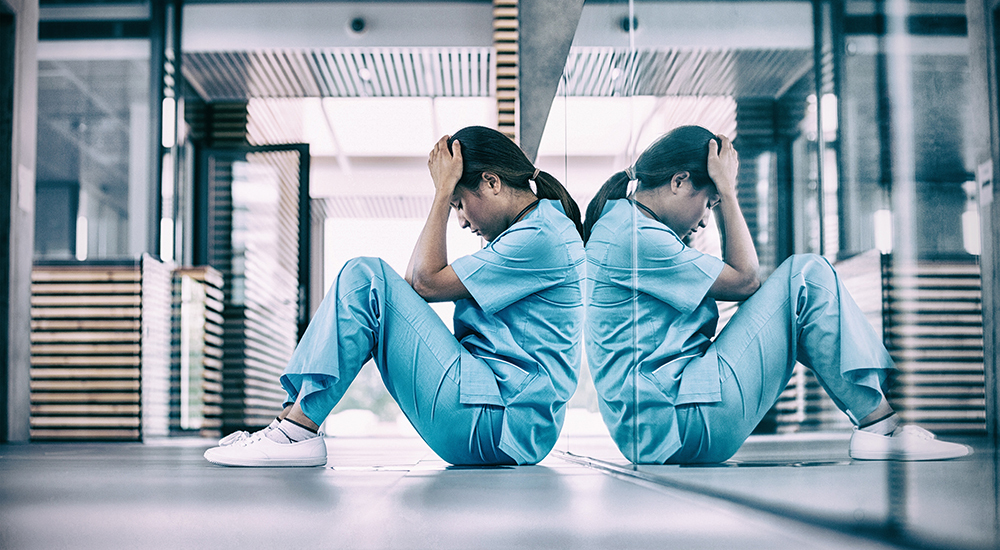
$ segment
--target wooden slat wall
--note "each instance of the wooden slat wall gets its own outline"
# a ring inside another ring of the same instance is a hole
[[[146,432],[158,433],[157,420],[151,415],[144,424],[143,397],[150,400],[146,407],[154,416],[160,403],[161,379],[166,376],[166,359],[162,358],[161,332],[169,330],[169,317],[160,318],[164,292],[170,292],[160,271],[167,269],[154,260],[146,256],[141,262],[45,264],[34,266],[32,277],[31,337],[32,342],[31,391],[31,439],[140,440]],[[150,377],[144,385],[143,375]]]
[[[883,260],[884,339],[898,369],[889,399],[905,420],[918,423],[938,432],[985,433],[985,389],[983,359],[982,299],[980,273],[976,257],[928,260],[900,265],[887,255]]]
[[[221,432],[222,396],[223,300],[223,279],[221,273],[210,267],[177,268],[173,275],[172,368],[170,388],[170,428],[172,433],[189,433],[193,431],[208,437],[218,437]]]
[[[141,438],[162,437],[169,435],[169,395],[171,363],[170,358],[172,297],[171,292],[172,267],[144,254],[141,261],[142,277],[142,341],[141,358],[142,418]]]
[[[518,0],[493,0],[494,14],[493,24],[494,30],[493,41],[496,52],[496,71],[497,129],[515,141],[518,141],[519,55],[519,43]]]

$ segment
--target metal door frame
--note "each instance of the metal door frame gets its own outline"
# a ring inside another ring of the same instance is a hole
[[[298,278],[298,337],[301,338],[309,321],[309,306],[312,297],[310,264],[311,238],[310,228],[311,220],[309,186],[310,158],[309,144],[283,144],[277,145],[219,147],[197,148],[194,189],[193,263],[197,265],[208,265],[208,187],[207,182],[208,172],[207,159],[209,155],[222,154],[237,156],[258,153],[281,152],[299,152],[299,165]]]

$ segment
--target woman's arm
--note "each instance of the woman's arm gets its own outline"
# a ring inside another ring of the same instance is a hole
[[[448,262],[447,249],[447,224],[450,212],[452,195],[456,186],[462,175],[462,163],[461,148],[458,141],[454,141],[452,146],[454,154],[449,150],[447,142],[449,136],[444,136],[437,143],[430,153],[428,163],[435,189],[431,209],[424,227],[418,238],[414,248],[404,277],[417,293],[428,302],[443,301],[451,301],[472,297]]]
[[[725,237],[724,267],[722,272],[709,290],[708,296],[718,300],[739,301],[749,298],[760,286],[758,257],[749,230],[738,203],[736,188],[738,165],[738,156],[729,139],[720,135],[721,148],[713,140],[709,142],[708,172],[716,186],[720,197],[719,210],[723,222]]]

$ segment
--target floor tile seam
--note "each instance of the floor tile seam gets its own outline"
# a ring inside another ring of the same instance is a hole
[[[695,483],[688,483],[644,472],[622,465],[591,457],[558,450],[551,453],[555,457],[599,471],[607,475],[653,489],[678,491],[686,494],[732,504],[756,512],[760,512],[801,523],[811,527],[825,529],[843,535],[855,537],[899,549],[942,550],[978,550],[978,546],[963,546],[918,539],[914,534],[880,522],[847,522],[807,512],[789,505],[782,505]]]

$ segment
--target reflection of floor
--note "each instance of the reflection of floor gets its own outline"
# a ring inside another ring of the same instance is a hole
[[[0,446],[0,547],[5,548],[469,548],[891,548],[868,538],[851,536],[850,529],[870,527],[885,518],[888,495],[885,464],[850,462],[846,456],[846,438],[839,435],[808,438],[755,438],[740,451],[733,464],[706,468],[628,467],[606,436],[574,436],[561,439],[556,451],[538,466],[477,469],[447,467],[419,439],[407,437],[329,438],[329,466],[315,469],[234,469],[212,466],[201,457],[206,440],[175,440],[146,444],[41,444]],[[909,517],[916,520],[923,540],[949,547],[986,547],[996,507],[992,454],[979,448],[975,459],[906,466]],[[746,503],[810,519],[829,518],[823,527],[746,507]]]
[[[719,465],[686,467],[665,465],[632,467],[616,450],[604,447],[598,443],[569,450],[566,458],[583,462],[610,472],[618,472],[676,489],[688,490],[796,518],[847,532],[865,532],[871,535],[930,546],[982,548],[1000,547],[1000,515],[997,496],[1000,477],[994,453],[983,438],[949,438],[975,446],[976,452],[972,457],[958,460],[904,463],[853,461],[847,455],[849,432],[752,437],[731,460]]]

